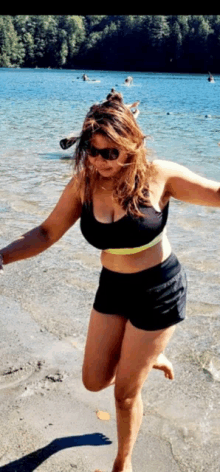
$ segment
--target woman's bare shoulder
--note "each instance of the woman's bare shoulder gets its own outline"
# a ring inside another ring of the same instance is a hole
[[[171,172],[172,167],[172,163],[171,162],[160,159],[154,159],[151,163],[151,179],[155,185],[157,183],[165,184],[168,179]]]
[[[188,174],[190,171],[184,166],[173,161],[160,159],[155,159],[152,163],[153,166],[155,171],[156,177],[158,180],[162,180],[164,183],[168,182],[170,178],[175,177],[177,177]]]
[[[172,161],[168,160],[158,159],[156,159],[152,161],[152,164],[157,172],[160,173],[160,172],[164,173],[164,171],[167,173],[169,173],[181,167],[180,165]]]

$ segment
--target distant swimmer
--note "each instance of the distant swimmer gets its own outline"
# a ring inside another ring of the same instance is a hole
[[[86,81],[96,83],[100,83],[100,80],[92,79],[91,79],[85,74],[84,73],[82,77],[83,81]]]
[[[215,81],[214,78],[210,72],[208,72],[209,74],[208,81],[212,83],[216,82]]]
[[[133,77],[132,76],[128,76],[125,80],[125,84],[128,86],[130,86],[133,82]]]

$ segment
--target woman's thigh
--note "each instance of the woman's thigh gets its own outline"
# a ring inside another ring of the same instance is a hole
[[[124,336],[125,328],[127,321],[124,317],[117,315],[102,314],[92,308],[89,324],[85,349],[83,367],[83,382],[86,388],[93,391],[97,391],[108,386],[115,374],[116,368],[120,357],[122,341]]]
[[[139,394],[147,377],[160,353],[164,350],[175,330],[175,326],[160,330],[152,331],[143,330],[135,327],[128,321],[124,334],[121,350],[120,359],[118,363],[115,384],[115,395],[119,402],[128,399],[128,400],[133,398]]]

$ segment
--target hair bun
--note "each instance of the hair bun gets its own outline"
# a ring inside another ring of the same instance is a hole
[[[120,92],[116,92],[115,89],[111,89],[111,92],[107,95],[106,100],[110,102],[112,101],[116,101],[120,103],[123,103],[123,97],[121,93]]]

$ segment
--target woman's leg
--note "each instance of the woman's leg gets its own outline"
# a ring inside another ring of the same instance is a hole
[[[125,329],[120,358],[117,368],[115,383],[115,394],[117,421],[118,443],[118,451],[112,472],[132,472],[131,458],[133,449],[142,420],[143,412],[143,408],[141,396],[141,390],[146,379],[149,373],[157,361],[158,357],[165,348],[175,329],[174,326],[163,330],[153,331],[146,331],[136,328],[128,321]]]
[[[108,315],[102,314],[93,309],[92,310],[88,330],[84,358],[82,374],[84,386],[89,390],[94,391],[98,391],[103,389],[114,383],[116,368],[119,361],[123,338],[127,321],[124,317],[116,315]]]
[[[122,341],[124,336],[127,321],[124,317],[116,315],[108,315],[102,314],[93,309],[91,313],[87,336],[82,373],[84,386],[89,390],[94,391],[101,390],[115,383],[115,372],[120,358]],[[153,368],[163,370],[166,377],[172,379],[174,375],[173,374],[172,364],[168,360],[163,354],[159,354],[159,356],[154,363]]]

